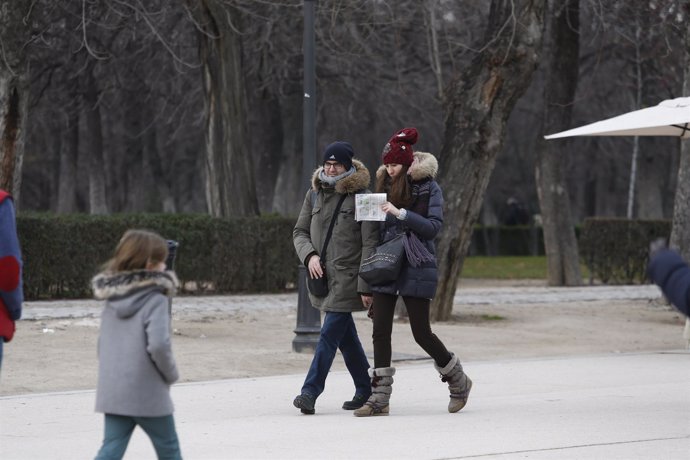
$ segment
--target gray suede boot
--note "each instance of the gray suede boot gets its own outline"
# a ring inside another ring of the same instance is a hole
[[[372,394],[362,407],[354,411],[354,415],[358,417],[379,416],[385,416],[389,415],[389,402],[392,391],[393,377],[396,371],[394,367],[369,369],[369,374],[371,378]]]
[[[457,356],[451,353],[451,360],[443,369],[434,363],[435,367],[440,374],[443,382],[447,382],[450,390],[450,400],[448,406],[448,412],[453,413],[458,412],[466,405],[470,391],[472,387],[472,382],[469,377],[465,374]]]

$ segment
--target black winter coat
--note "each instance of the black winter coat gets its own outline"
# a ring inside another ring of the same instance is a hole
[[[441,189],[434,179],[438,169],[438,162],[433,155],[423,152],[414,152],[415,160],[408,173],[413,183],[419,185],[428,182],[430,194],[427,213],[423,216],[407,209],[407,218],[402,221],[389,214],[385,222],[381,222],[380,233],[380,244],[387,242],[402,232],[413,231],[434,257],[432,261],[424,263],[416,267],[411,266],[405,258],[399,277],[392,283],[376,286],[371,286],[372,291],[381,293],[429,299],[434,297],[438,281],[438,272],[435,254],[435,247],[434,240],[440,231],[443,223],[443,198]],[[386,169],[382,167],[377,171],[377,175],[384,173]]]
[[[682,258],[678,252],[668,249],[664,249],[659,251],[653,256],[648,265],[647,274],[652,281],[659,286],[666,297],[674,306],[687,316],[690,316],[690,267]]]

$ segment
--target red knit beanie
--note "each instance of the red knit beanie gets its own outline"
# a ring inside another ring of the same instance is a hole
[[[418,138],[418,133],[416,129],[412,127],[408,128],[404,128],[394,134],[384,147],[382,155],[383,164],[400,164],[409,167],[413,161],[413,152],[412,145],[416,143]]]

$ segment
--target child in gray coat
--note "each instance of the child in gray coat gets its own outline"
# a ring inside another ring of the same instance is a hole
[[[106,301],[102,315],[98,346],[99,368],[95,411],[105,413],[105,431],[103,443],[96,459],[119,459],[123,457],[134,428],[139,425],[151,439],[159,459],[182,459],[173,417],[173,406],[170,394],[170,385],[178,380],[178,372],[171,348],[171,299],[179,283],[173,271],[165,271],[165,261],[168,255],[167,241],[151,231],[129,230],[122,237],[112,258],[92,281],[95,297]]]

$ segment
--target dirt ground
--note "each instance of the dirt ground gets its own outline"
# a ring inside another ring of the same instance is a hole
[[[682,336],[684,321],[682,315],[660,301],[606,300],[602,301],[499,305],[456,305],[454,321],[446,323],[433,323],[432,329],[451,351],[455,352],[470,370],[474,361],[590,354],[684,349],[686,343]],[[173,314],[174,335],[173,344],[182,382],[288,374],[306,374],[312,355],[292,352],[296,315],[295,308],[225,313]],[[96,386],[98,320],[93,318],[67,318],[63,319],[19,321],[14,341],[5,344],[0,383],[0,396],[18,394],[91,389]],[[426,359],[426,355],[414,342],[406,320],[399,318],[394,326],[393,341],[394,358]],[[371,357],[371,322],[363,312],[355,315],[361,341]],[[345,369],[342,357],[337,355],[333,369]],[[429,360],[430,372],[434,372]]]

